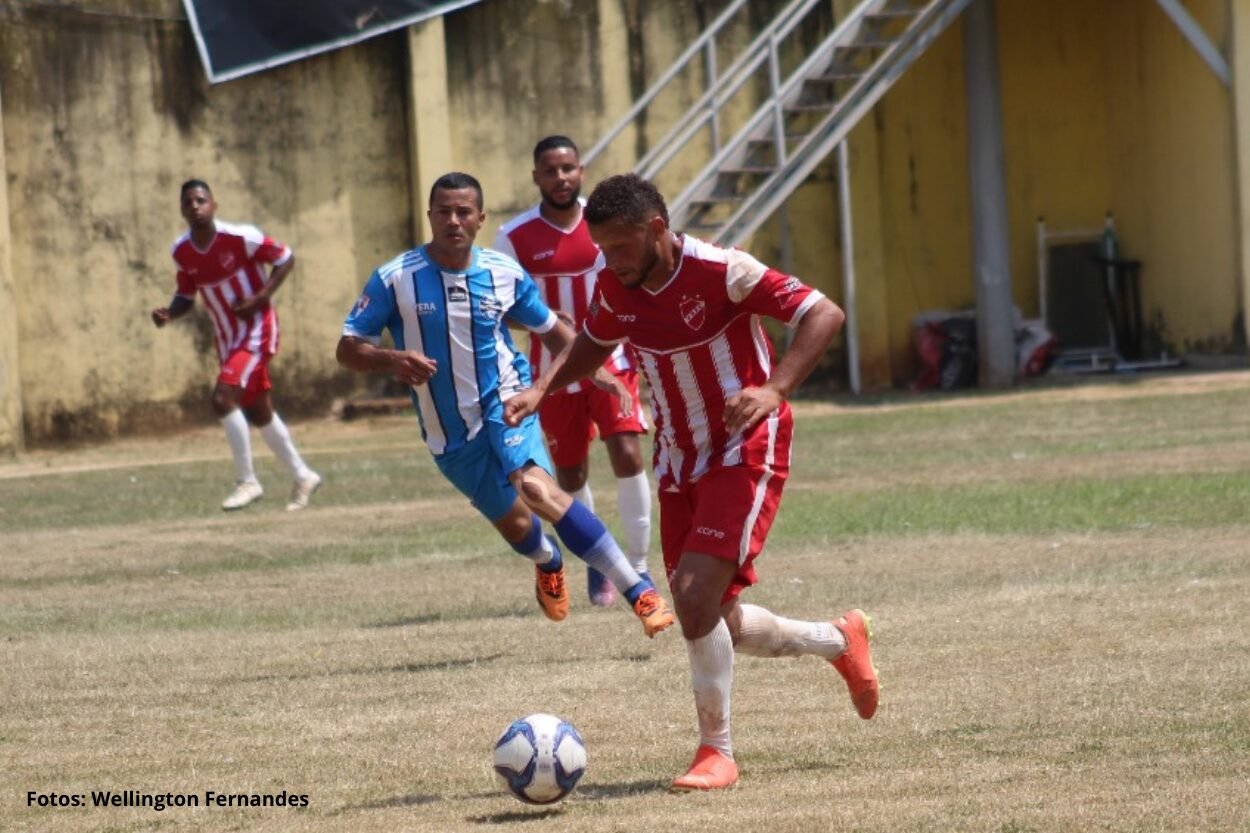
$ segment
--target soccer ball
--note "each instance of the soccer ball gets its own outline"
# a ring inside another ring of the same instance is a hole
[[[496,741],[493,757],[495,770],[509,792],[525,803],[541,805],[558,802],[573,791],[586,769],[587,755],[583,740],[572,724],[550,714],[536,713],[519,719],[510,724]]]

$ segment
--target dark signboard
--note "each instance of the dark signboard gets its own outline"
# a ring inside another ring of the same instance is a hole
[[[183,0],[210,82],[217,83],[347,45],[476,3],[481,0],[280,0]]]

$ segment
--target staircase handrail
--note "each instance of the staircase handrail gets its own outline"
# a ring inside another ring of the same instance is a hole
[[[739,10],[751,0],[734,0],[704,31],[674,62],[664,74],[639,98],[625,115],[609,129],[583,157],[582,162],[588,165],[627,127],[633,123],[637,117],[691,61],[728,23]]]

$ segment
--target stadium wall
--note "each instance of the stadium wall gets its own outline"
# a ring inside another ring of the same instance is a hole
[[[19,372],[0,375],[0,446],[49,440],[109,435],[210,418],[205,398],[216,368],[207,321],[198,315],[161,332],[151,326],[147,312],[168,300],[174,279],[167,247],[183,228],[177,209],[177,184],[192,175],[212,182],[225,219],[252,221],[295,248],[298,268],[278,296],[284,347],[273,369],[283,410],[324,410],[331,396],[360,384],[337,369],[332,354],[342,317],[371,268],[423,235],[427,183],[448,168],[469,170],[485,183],[488,215],[483,241],[512,213],[533,203],[529,151],[539,135],[564,131],[588,147],[666,67],[722,5],[714,0],[686,3],[609,0],[574,4],[492,0],[422,26],[224,84],[208,86],[178,0],[67,0],[58,4],[0,3],[0,120],[5,152],[9,265],[0,221],[0,363]],[[1246,223],[1235,199],[1247,165],[1237,166],[1232,99],[1153,1],[999,0],[998,13],[1015,301],[1027,317],[1038,312],[1034,222],[1041,213],[1056,227],[1097,225],[1108,208],[1116,213],[1126,255],[1143,259],[1145,304],[1161,336],[1177,350],[1238,348],[1234,317],[1243,308],[1239,239]],[[912,374],[910,319],[921,310],[961,306],[972,301],[962,31],[956,23],[850,137],[862,364],[867,387],[906,382]],[[836,299],[842,298],[835,181],[830,160],[789,203],[792,269]],[[695,76],[588,170],[588,185],[629,166],[633,150],[655,139],[701,88]],[[1250,18],[1250,0],[1191,0],[1186,4],[1218,45],[1232,39],[1233,20]],[[780,225],[773,221],[749,245],[770,262],[783,263]]]

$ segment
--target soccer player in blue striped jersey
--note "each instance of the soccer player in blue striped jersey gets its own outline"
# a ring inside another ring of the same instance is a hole
[[[637,573],[599,517],[558,487],[535,415],[512,427],[503,421],[503,402],[532,385],[529,363],[513,343],[507,324],[520,325],[537,335],[555,356],[573,339],[575,333],[544,304],[533,281],[511,257],[472,244],[485,218],[481,185],[469,174],[451,173],[438,178],[430,192],[428,215],[433,233],[431,242],[402,254],[375,270],[346,320],[337,351],[338,362],[353,371],[388,373],[409,387],[423,436],[440,470],[492,524],[513,549],[534,563],[538,601],[546,617],[558,622],[567,616],[569,602],[560,548],[543,530],[542,519],[550,523],[563,545],[605,575],[632,605],[648,637],[672,625],[674,616],[649,579]],[[602,367],[594,382],[621,394],[620,382]],[[383,330],[390,332],[393,350],[379,346]]]

